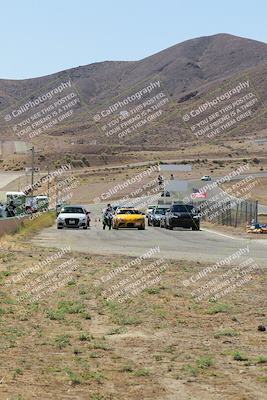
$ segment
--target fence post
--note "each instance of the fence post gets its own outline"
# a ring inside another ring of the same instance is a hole
[[[255,204],[255,220],[257,224],[258,222],[258,199]]]
[[[232,214],[231,201],[228,202],[229,207],[229,211],[228,209],[229,215],[229,225],[232,226]]]
[[[237,203],[236,206],[235,221],[235,229],[237,226],[237,221],[238,215],[239,203]]]

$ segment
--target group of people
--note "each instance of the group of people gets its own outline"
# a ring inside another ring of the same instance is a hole
[[[164,182],[164,178],[160,175],[158,177],[158,181],[159,187],[163,187],[162,186]],[[175,179],[173,174],[170,175],[170,180],[174,180]]]

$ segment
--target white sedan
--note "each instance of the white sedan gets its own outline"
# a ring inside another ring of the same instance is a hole
[[[57,218],[57,229],[70,228],[78,228],[82,227],[83,229],[87,229],[89,225],[90,220],[89,215],[89,213],[84,207],[80,206],[75,206],[69,205],[61,208],[60,212]]]
[[[207,175],[203,175],[205,176],[202,176],[201,180],[204,181],[211,181],[211,177]]]

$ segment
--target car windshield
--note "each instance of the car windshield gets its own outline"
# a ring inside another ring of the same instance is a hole
[[[82,208],[78,207],[64,207],[61,209],[61,213],[71,213],[84,214],[84,212]]]
[[[141,214],[141,211],[132,209],[128,209],[124,210],[118,210],[117,214]]]
[[[172,207],[172,211],[175,212],[192,212],[192,209],[195,208],[191,205],[175,205]]]
[[[166,208],[159,208],[155,210],[155,214],[159,214],[164,215],[166,212]]]

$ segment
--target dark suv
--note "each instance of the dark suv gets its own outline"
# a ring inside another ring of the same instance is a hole
[[[181,204],[174,204],[166,211],[165,215],[161,217],[160,226],[163,228],[171,229],[171,231],[174,227],[191,228],[194,230],[200,230],[200,216],[199,212],[193,205]]]

